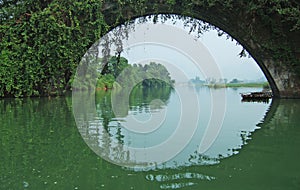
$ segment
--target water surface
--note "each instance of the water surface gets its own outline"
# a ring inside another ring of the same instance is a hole
[[[89,148],[80,134],[88,134],[94,138],[95,146],[101,146],[108,145],[112,147],[118,142],[124,145],[140,147],[145,147],[160,143],[171,133],[180,110],[179,97],[175,90],[135,91],[129,102],[129,109],[125,108],[123,117],[115,117],[110,104],[110,92],[100,92],[96,94],[96,109],[98,117],[89,118],[89,112],[84,119],[90,123],[86,131],[79,131],[76,125],[72,111],[72,101],[70,96],[54,98],[0,99],[1,114],[0,137],[0,189],[204,189],[300,189],[300,166],[299,162],[300,150],[300,124],[300,100],[278,100],[266,103],[241,102],[239,92],[261,89],[226,89],[226,111],[223,125],[215,143],[203,154],[198,154],[197,149],[210,117],[211,109],[210,93],[219,89],[200,88],[196,91],[200,109],[199,125],[195,134],[183,151],[166,163],[144,170],[126,168],[111,163],[102,158]],[[147,136],[132,133],[122,126],[127,118],[132,115],[140,119],[150,118],[151,111],[159,112],[166,109],[166,118],[163,126]],[[153,99],[161,99],[157,104],[153,104]],[[188,94],[190,87],[177,87],[184,88]],[[103,131],[107,131],[108,136],[103,136]]]

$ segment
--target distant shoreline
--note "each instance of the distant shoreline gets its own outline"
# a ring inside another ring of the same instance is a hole
[[[270,87],[268,82],[250,82],[248,83],[225,83],[207,84],[202,84],[188,83],[188,85],[193,86],[200,87],[217,88],[258,88],[260,87],[265,89],[269,89]]]
[[[269,88],[269,86],[268,82],[265,82],[261,83],[235,83],[219,84],[211,84],[207,85],[208,87],[219,88],[241,88],[245,87],[250,88],[255,88],[260,87],[265,88]]]

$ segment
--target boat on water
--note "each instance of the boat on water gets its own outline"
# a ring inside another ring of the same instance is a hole
[[[256,101],[268,100],[273,97],[273,96],[272,92],[268,91],[264,92],[264,91],[260,92],[255,92],[245,93],[241,93],[242,98],[242,102],[244,100],[248,101],[246,100],[255,101],[258,100]]]

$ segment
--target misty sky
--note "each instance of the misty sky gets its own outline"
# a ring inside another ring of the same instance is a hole
[[[148,62],[153,61],[163,63],[171,72],[173,68],[167,67],[171,65],[176,67],[175,71],[181,70],[184,74],[186,78],[190,79],[200,75],[201,80],[208,77],[221,78],[227,78],[229,81],[235,78],[242,80],[255,80],[264,78],[264,76],[257,64],[252,58],[244,57],[240,59],[239,54],[243,47],[236,45],[236,42],[226,39],[226,35],[219,38],[216,31],[205,32],[200,38],[197,38],[191,34],[188,33],[188,29],[183,29],[180,24],[161,24],[145,23],[143,24],[139,24],[129,35],[129,39],[125,42],[123,56],[127,58],[131,64],[136,63],[144,64]],[[215,70],[218,66],[218,71]],[[216,67],[211,65],[218,65]],[[167,27],[163,26],[170,25]]]
[[[234,42],[229,39],[227,40],[225,36],[218,37],[217,32],[215,31],[211,31],[206,33],[200,38],[200,42],[208,49],[221,69],[221,71],[226,78],[230,79],[234,78],[250,80],[256,79],[265,78],[265,77],[258,65],[253,58],[244,57],[240,58],[239,54],[243,48],[241,46],[237,46],[235,41]]]

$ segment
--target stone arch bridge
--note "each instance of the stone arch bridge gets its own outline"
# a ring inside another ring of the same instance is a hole
[[[134,18],[155,14],[173,14],[190,17],[204,21],[226,32],[239,42],[250,54],[256,61],[268,80],[272,89],[274,97],[283,98],[300,98],[300,31],[299,27],[293,30],[294,22],[286,20],[284,16],[276,12],[267,11],[272,8],[272,4],[261,7],[252,10],[244,1],[227,1],[228,4],[216,3],[219,1],[213,1],[209,4],[210,1],[187,1],[163,0],[141,1],[132,1],[128,0],[121,4],[114,1],[105,1],[103,5],[103,12],[105,21],[111,26],[114,27]],[[298,9],[300,5],[295,3]]]

